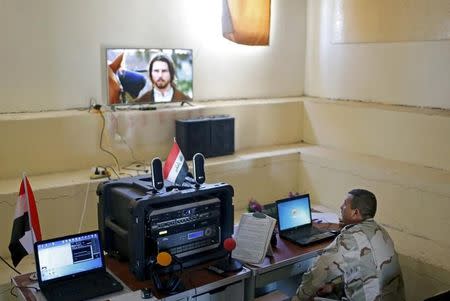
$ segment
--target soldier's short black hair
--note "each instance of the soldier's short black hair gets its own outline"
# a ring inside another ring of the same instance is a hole
[[[377,201],[375,195],[371,192],[367,190],[361,189],[354,189],[347,193],[353,196],[351,203],[351,208],[359,210],[361,214],[363,219],[372,218],[374,217],[377,209]]]

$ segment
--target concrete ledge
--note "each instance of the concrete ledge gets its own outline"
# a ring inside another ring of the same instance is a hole
[[[167,156],[175,136],[175,120],[218,114],[229,114],[235,118],[235,151],[258,147],[282,144],[298,143],[301,139],[302,107],[301,98],[222,101],[196,103],[192,106],[162,108],[155,111],[130,111],[104,112],[106,126],[103,141],[103,147],[114,153],[124,167],[133,161],[148,161],[157,156],[163,158]],[[101,116],[93,111],[64,111],[55,112],[12,114],[0,114],[0,136],[3,140],[0,156],[3,160],[0,172],[0,179],[4,179],[20,177],[23,171],[31,175],[70,171],[101,165],[115,165],[111,156],[101,151],[99,147],[101,130],[103,122]]]
[[[304,98],[304,109],[303,140],[307,143],[355,153],[366,154],[393,160],[397,160],[427,167],[450,170],[450,110],[421,108],[389,105],[340,100],[340,101],[315,98]]]

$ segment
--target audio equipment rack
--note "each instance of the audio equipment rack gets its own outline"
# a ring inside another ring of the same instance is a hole
[[[182,186],[173,186],[168,182],[164,182],[164,188],[156,193],[152,183],[152,179],[147,174],[123,179],[106,181],[98,185],[97,192],[99,197],[98,208],[98,223],[105,251],[110,255],[129,262],[129,268],[138,280],[150,279],[151,264],[159,253],[165,251],[170,253],[179,259],[183,267],[188,267],[211,260],[226,257],[227,253],[223,248],[223,241],[233,234],[234,211],[232,198],[234,194],[233,187],[225,183],[203,184],[200,188],[192,183],[185,182]]]

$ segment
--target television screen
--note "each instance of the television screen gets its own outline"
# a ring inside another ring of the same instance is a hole
[[[188,49],[166,49],[144,48],[107,48],[106,55],[108,105],[125,105],[152,104],[176,102],[186,102],[193,100],[193,63],[192,50]]]

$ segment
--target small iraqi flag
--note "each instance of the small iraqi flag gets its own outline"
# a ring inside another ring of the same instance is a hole
[[[18,265],[22,258],[29,254],[34,253],[33,248],[34,242],[42,240],[38,215],[34,195],[29,182],[26,176],[24,176],[20,186],[19,196],[17,201],[15,214],[13,224],[11,238],[9,248],[14,267]]]
[[[164,164],[163,171],[164,180],[165,179],[175,184],[182,185],[185,179],[188,172],[188,167],[184,157],[176,141],[174,139],[174,143]]]

